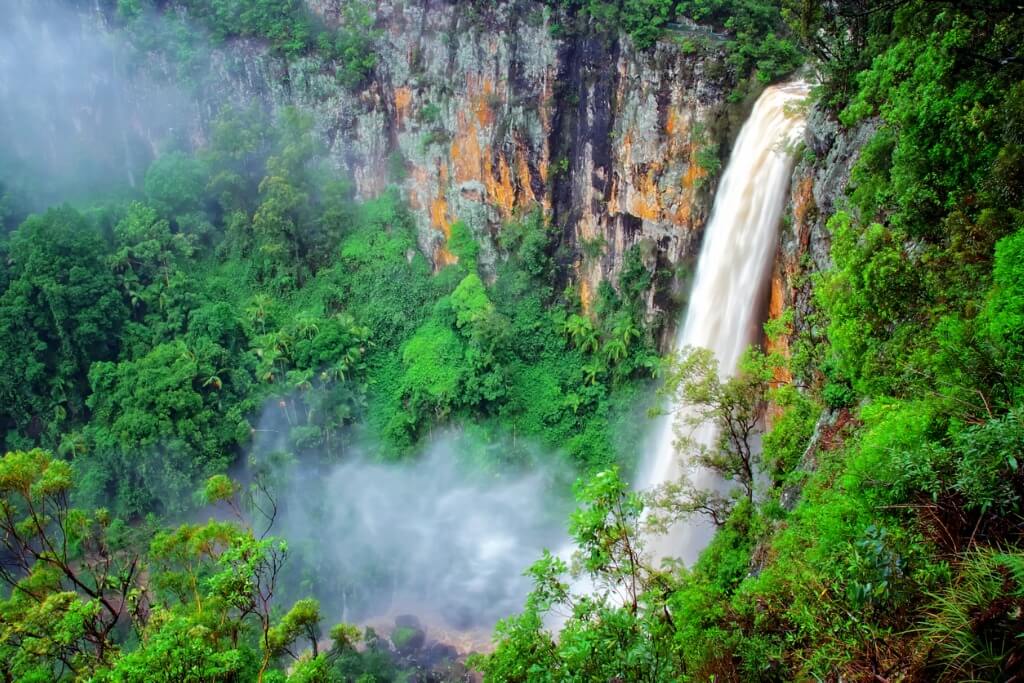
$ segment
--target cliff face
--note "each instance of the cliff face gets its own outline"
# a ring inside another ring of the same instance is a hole
[[[285,61],[254,41],[234,41],[212,52],[201,115],[208,121],[222,104],[262,101],[272,108],[293,104],[311,113],[336,165],[354,179],[360,196],[370,197],[395,182],[408,200],[418,223],[420,245],[439,267],[455,258],[445,246],[453,222],[463,220],[481,242],[481,261],[486,268],[497,256],[496,237],[502,224],[518,212],[541,206],[560,232],[565,270],[587,308],[602,281],[615,283],[626,249],[640,244],[646,266],[675,276],[675,267],[694,256],[708,211],[715,178],[696,161],[703,148],[705,164],[718,157],[718,142],[728,129],[724,97],[734,85],[721,52],[687,54],[671,38],[646,51],[637,51],[625,36],[556,38],[545,6],[531,0],[497,3],[485,10],[468,1],[421,0],[376,3],[379,62],[364,86],[352,91],[339,85],[330,66],[311,56]],[[306,0],[329,24],[342,21],[339,0]],[[672,307],[663,290],[649,293],[650,312]]]
[[[851,171],[859,156],[861,150],[876,130],[876,123],[870,120],[851,130],[843,129],[823,111],[815,107],[809,113],[805,138],[805,150],[793,173],[790,193],[772,277],[769,316],[777,319],[786,308],[793,311],[795,329],[810,332],[816,336],[824,334],[824,330],[812,330],[813,298],[811,274],[825,270],[830,266],[830,238],[826,222],[833,215],[849,181]],[[782,344],[788,346],[788,340],[781,340]]]
[[[335,166],[354,181],[360,197],[370,197],[395,184],[407,200],[418,224],[420,245],[438,267],[455,259],[446,244],[453,222],[463,221],[481,242],[480,261],[486,270],[498,257],[498,232],[515,213],[541,207],[556,228],[561,272],[577,289],[584,308],[589,308],[603,282],[615,284],[627,249],[638,245],[644,264],[660,274],[647,299],[650,314],[677,308],[672,296],[686,279],[677,277],[694,259],[728,137],[739,125],[729,117],[743,107],[725,105],[735,82],[720,43],[696,50],[670,35],[648,50],[636,50],[629,38],[584,31],[556,38],[556,25],[572,23],[535,0],[480,3],[467,0],[380,0],[371,4],[377,65],[357,88],[339,82],[340,65],[315,53],[288,59],[254,39],[205,40],[202,30],[171,0],[142,32],[122,31],[111,1],[13,0],[14,46],[35,69],[25,84],[11,76],[31,110],[9,112],[0,102],[0,121],[40,120],[40,138],[13,153],[24,158],[46,156],[49,175],[62,162],[76,183],[81,159],[103,159],[105,170],[91,175],[139,184],[147,163],[168,139],[201,146],[223,105],[260,106],[272,111],[292,104],[311,114]],[[344,0],[305,0],[327,23],[345,29]],[[127,37],[136,49],[127,49],[104,32]],[[163,48],[154,48],[151,34],[164,36]]]

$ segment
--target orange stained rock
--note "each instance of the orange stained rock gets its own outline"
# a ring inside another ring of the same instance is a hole
[[[513,186],[510,168],[504,154],[499,153],[498,162],[498,177],[495,178],[493,166],[490,155],[486,156],[484,160],[484,182],[488,192],[488,197],[492,204],[497,206],[505,218],[509,218],[515,205],[515,190]]]
[[[671,138],[676,133],[677,119],[677,114],[674,108],[669,108],[665,126],[665,133]]]
[[[613,172],[609,194],[609,198],[607,207],[608,215],[613,216],[619,214],[621,209],[619,201],[619,178],[618,174]]]
[[[771,280],[771,289],[769,307],[769,318],[776,321],[783,313],[785,300],[783,284],[781,275],[776,267]],[[777,352],[784,358],[790,358],[789,339],[784,335],[772,340],[768,340],[767,349],[770,353]],[[790,383],[793,377],[787,367],[776,368],[773,383],[778,386]]]
[[[430,209],[431,225],[443,233],[446,239],[450,237],[450,233],[451,223],[448,218],[448,208],[447,203],[443,195],[440,195],[432,200]],[[440,191],[443,192],[443,187]]]
[[[784,294],[781,276],[776,269],[772,276],[769,309],[769,318],[776,319],[782,315],[784,307]]]
[[[800,249],[805,250],[809,247],[810,229],[808,217],[815,204],[813,193],[813,177],[807,176],[800,181],[795,192],[793,212],[795,226],[799,236]]]
[[[683,178],[683,187],[687,190],[691,190],[695,188],[698,180],[706,178],[708,174],[707,170],[702,167],[694,161],[691,161]]]
[[[458,117],[458,129],[450,147],[450,160],[453,167],[454,180],[458,183],[474,180],[480,180],[481,173],[483,166],[483,159],[476,124],[467,120],[464,114],[460,113]]]
[[[678,113],[675,109],[670,109],[667,123],[666,124],[666,132],[669,151],[674,156],[681,154],[688,154],[692,155],[692,143],[689,139],[689,122],[687,117]]]
[[[434,256],[435,271],[441,270],[445,266],[454,264],[458,261],[457,257],[453,254],[443,245],[440,245],[435,249]]]
[[[683,178],[683,188],[691,193],[696,187],[698,181],[708,176],[707,170],[700,166],[697,162],[697,156],[699,149],[696,143],[692,142],[689,145],[689,164],[686,172]]]
[[[798,185],[794,202],[794,218],[796,222],[801,223],[805,221],[810,208],[813,203],[813,178],[809,176],[802,179]]]
[[[443,185],[439,190],[440,195],[431,202],[430,214],[432,226],[444,235],[444,242],[435,249],[434,260],[435,267],[438,271],[445,266],[458,262],[457,256],[448,250],[446,245],[451,235],[451,224],[447,213],[448,209],[446,201],[443,196]]]
[[[406,87],[399,87],[395,89],[394,96],[397,124],[402,127],[408,116],[410,107],[412,100],[412,92],[410,88]]]
[[[494,121],[494,113],[490,105],[491,99],[496,91],[495,83],[490,77],[480,74],[468,73],[466,79],[466,97],[477,119],[478,125],[482,128],[486,128],[492,125]]]
[[[518,180],[520,187],[520,205],[525,206],[536,201],[536,198],[532,188],[532,180],[529,167],[527,160],[527,151],[524,147],[520,147],[517,163]]]
[[[627,167],[632,164],[632,131],[626,131],[621,138],[619,146],[619,158],[621,159],[623,167]]]
[[[433,194],[429,185],[430,179],[427,170],[414,164],[409,173],[409,200],[411,208],[415,210],[419,210],[423,208],[423,203],[420,198],[429,196]]]
[[[579,280],[580,302],[584,315],[591,316],[593,294],[588,280],[580,274]]]
[[[493,125],[495,117],[491,104],[490,92],[476,97],[474,107],[477,120],[481,128],[487,128]]]
[[[689,224],[692,218],[692,205],[690,198],[686,197],[680,202],[679,207],[675,212],[673,218],[675,224],[680,225],[685,225]]]
[[[457,257],[447,249],[446,245],[451,233],[451,221],[448,211],[448,204],[445,198],[449,177],[447,167],[442,164],[438,164],[438,178],[437,193],[430,206],[430,215],[432,227],[440,231],[444,237],[444,243],[438,246],[434,254],[435,269],[439,269],[447,265],[457,262]]]
[[[627,209],[630,214],[646,220],[658,220],[662,214],[660,193],[656,183],[657,165],[652,164],[646,173],[636,178],[634,185],[634,191],[628,195],[627,204]]]

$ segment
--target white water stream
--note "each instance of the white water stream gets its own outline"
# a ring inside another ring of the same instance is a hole
[[[807,96],[808,86],[802,82],[768,88],[757,101],[738,138],[719,187],[704,238],[686,314],[674,344],[676,351],[690,346],[712,349],[718,361],[721,376],[732,375],[745,348],[756,339],[765,286],[775,251],[779,226],[793,165],[790,147],[803,135],[804,118],[794,105]],[[711,488],[723,485],[711,471],[688,467],[675,448],[676,432],[674,426],[685,416],[686,406],[667,405],[668,412],[655,423],[646,456],[640,467],[637,488],[648,489],[687,476],[698,488]],[[648,549],[656,563],[667,556],[681,559],[687,566],[692,565],[714,534],[713,524],[697,515],[674,525],[666,534],[648,538]],[[717,432],[708,424],[688,434],[698,444],[711,445]]]

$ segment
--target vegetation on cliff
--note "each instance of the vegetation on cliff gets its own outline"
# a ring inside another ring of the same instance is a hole
[[[42,446],[73,457],[89,496],[128,516],[187,505],[189,487],[235,460],[249,443],[262,403],[271,399],[287,427],[291,447],[330,458],[341,457],[353,437],[344,428],[367,419],[383,453],[393,458],[406,452],[432,424],[473,416],[497,432],[512,430],[563,451],[580,466],[596,466],[613,462],[612,436],[635,385],[653,366],[653,344],[642,318],[642,281],[622,294],[602,289],[595,319],[580,315],[577,305],[551,289],[553,234],[538,213],[524,215],[502,231],[503,260],[484,282],[477,267],[475,240],[464,225],[456,224],[449,244],[457,261],[435,273],[416,245],[410,217],[392,192],[364,204],[352,200],[350,187],[322,168],[308,119],[288,109],[275,127],[252,112],[225,112],[198,158],[173,151],[157,159],[146,174],[144,198],[79,210],[65,205],[31,217],[10,235],[0,308],[0,335],[14,352],[0,360],[4,439],[8,448]],[[633,278],[651,277],[640,267]]]
[[[96,198],[35,213],[0,184],[0,471],[0,582],[0,668],[11,681],[391,680],[402,676],[384,639],[339,624],[324,639],[317,601],[283,590],[279,578],[289,545],[263,533],[275,513],[266,472],[253,465],[240,485],[226,477],[268,425],[282,437],[272,446],[308,466],[345,459],[358,443],[381,459],[402,459],[437,426],[473,422],[488,440],[513,437],[494,465],[526,467],[534,443],[561,455],[582,474],[570,530],[578,551],[572,562],[547,554],[529,570],[536,584],[522,612],[498,626],[495,653],[474,660],[490,681],[842,680],[1013,680],[1024,672],[1024,380],[1024,16],[1015,3],[716,0],[562,1],[567,32],[623,27],[642,49],[668,33],[681,15],[724,31],[735,69],[769,80],[790,72],[809,53],[821,75],[816,101],[846,129],[874,129],[829,226],[833,267],[814,276],[815,307],[796,330],[786,316],[767,332],[789,336],[790,355],[751,350],[738,376],[720,383],[711,360],[699,351],[666,366],[667,391],[679,391],[724,429],[719,447],[692,455],[738,484],[735,496],[667,486],[652,495],[632,492],[620,472],[633,464],[615,444],[639,444],[634,406],[658,363],[642,300],[653,278],[637,250],[627,251],[618,289],[604,285],[586,312],[556,264],[569,262],[556,228],[538,211],[518,214],[499,232],[496,264],[484,267],[471,226],[456,222],[436,264],[421,253],[411,217],[396,190],[364,202],[326,167],[309,119],[292,108],[272,120],[253,110],[224,110],[201,150],[166,149],[129,199]],[[216,40],[252,38],[285,55],[325,54],[343,85],[356,88],[374,68],[372,21],[363,3],[347,3],[341,30],[328,29],[297,0],[184,0],[178,4]],[[696,513],[711,516],[719,532],[695,567],[652,567],[643,556],[644,528]],[[163,3],[120,0],[110,7],[140,47],[176,48],[180,64],[191,64],[193,40],[170,20],[155,34],[145,17]],[[773,417],[761,451],[750,448],[750,430],[767,402]],[[172,525],[202,508],[222,521]],[[400,650],[418,635],[405,625],[392,638]],[[565,622],[557,640],[549,629],[551,613]],[[581,592],[569,573],[585,576],[593,590]]]
[[[447,257],[435,268],[418,246],[412,218],[395,190],[365,202],[354,200],[352,186],[329,169],[309,117],[288,107],[272,120],[257,110],[224,110],[216,120],[208,143],[194,153],[172,148],[156,158],[134,196],[53,207],[23,219],[12,211],[0,242],[0,380],[1,487],[7,560],[0,577],[9,588],[0,604],[0,647],[5,653],[3,671],[15,680],[284,680],[391,680],[399,675],[388,641],[342,629],[317,652],[320,616],[316,603],[284,593],[279,580],[287,545],[263,537],[261,514],[271,508],[259,465],[245,462],[261,432],[280,434],[261,456],[296,460],[309,468],[350,458],[356,449],[384,461],[408,457],[435,427],[472,422],[482,441],[512,443],[488,468],[524,468],[539,447],[581,471],[600,469],[618,461],[617,440],[635,438],[643,424],[630,418],[636,401],[658,361],[641,302],[652,276],[632,250],[622,292],[604,286],[594,297],[592,315],[583,314],[576,292],[555,290],[558,237],[539,211],[518,214],[500,233],[500,259],[492,269],[479,266],[477,239],[464,223],[452,225]],[[238,514],[238,522],[171,526],[219,501]],[[228,468],[245,469],[245,488],[223,477]]]
[[[726,519],[713,507],[721,530],[694,568],[647,567],[641,553],[644,502],[608,471],[580,490],[581,509],[572,519],[579,550],[577,568],[600,588],[596,595],[574,596],[561,562],[545,557],[533,569],[537,582],[524,613],[499,628],[498,651],[480,662],[490,680],[1016,680],[1024,671],[1024,472],[1022,303],[1024,299],[1024,215],[1022,126],[1024,122],[1024,16],[1014,3],[933,3],[912,1],[888,4],[787,2],[786,15],[818,60],[824,78],[817,90],[819,106],[830,108],[847,128],[870,120],[878,130],[861,152],[845,195],[829,222],[833,267],[814,276],[815,312],[791,340],[793,388],[776,389],[779,414],[765,438],[758,496],[740,499]],[[540,617],[552,607],[570,615],[557,643],[544,631]],[[688,373],[678,376],[683,391],[705,395],[714,378]],[[724,439],[723,453],[738,452]]]
[[[681,38],[688,49],[696,50],[702,44],[723,43],[730,56],[729,63],[740,74],[745,75],[754,70],[762,83],[768,83],[791,73],[803,63],[803,55],[788,26],[784,23],[778,2],[765,0],[545,0],[551,5],[568,11],[567,26],[558,25],[559,30],[574,32],[600,30],[615,33],[623,29],[641,49],[650,48],[658,39],[683,28]],[[697,23],[706,31],[688,31],[677,22],[681,17]]]

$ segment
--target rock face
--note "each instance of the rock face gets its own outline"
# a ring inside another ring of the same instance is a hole
[[[821,109],[813,108],[809,115],[805,138],[805,152],[795,169],[792,179],[790,196],[780,236],[779,248],[772,276],[769,316],[776,319],[786,308],[793,311],[795,328],[803,330],[809,328],[813,305],[812,284],[808,275],[830,268],[830,238],[827,225],[845,191],[853,167],[859,157],[861,150],[877,129],[877,122],[868,120],[852,130],[844,130]]]
[[[120,31],[110,0],[71,4],[64,0],[13,0],[13,17],[27,46],[44,46],[57,35],[76,44],[71,59],[45,59],[59,49],[50,46],[28,61],[53,64],[39,80],[65,86],[56,96],[75,105],[52,114],[47,130],[77,131],[131,162],[114,171],[135,183],[146,163],[168,139],[194,146],[202,145],[215,118],[225,105],[275,110],[293,105],[310,114],[335,166],[354,181],[359,196],[371,197],[394,185],[407,201],[417,222],[420,246],[438,268],[456,259],[446,246],[453,222],[463,221],[480,241],[480,263],[487,270],[499,256],[500,227],[516,215],[539,207],[557,230],[556,252],[566,284],[575,284],[584,308],[588,310],[603,282],[615,285],[627,250],[638,246],[645,267],[663,274],[648,296],[649,313],[671,310],[678,266],[693,263],[718,173],[740,105],[727,105],[726,96],[737,83],[720,42],[698,49],[669,35],[650,48],[638,51],[627,36],[585,30],[559,37],[558,26],[571,23],[538,0],[483,3],[466,0],[378,0],[372,4],[376,66],[356,88],[340,83],[341,65],[316,52],[288,59],[255,39],[203,40],[203,31],[174,0],[158,3],[169,41],[161,50],[145,48],[150,38],[126,32],[144,51],[140,56],[97,34]],[[305,0],[326,24],[346,30],[345,0]],[[84,62],[80,54],[97,52]]]
[[[336,165],[354,178],[359,196],[370,197],[396,183],[412,208],[418,224],[420,245],[439,267],[456,259],[445,245],[454,221],[464,221],[481,243],[480,261],[486,269],[498,256],[497,236],[504,221],[539,206],[559,230],[563,269],[588,309],[601,282],[615,283],[626,249],[639,244],[645,265],[674,277],[676,266],[695,256],[717,172],[718,144],[729,133],[725,96],[735,84],[720,48],[689,55],[670,37],[641,52],[624,36],[555,38],[549,10],[533,0],[481,4],[464,0],[382,0],[376,3],[378,64],[365,84],[351,91],[338,84],[333,66],[314,56],[285,60],[255,41],[236,40],[212,51],[200,115],[206,125],[222,104],[261,101],[271,108],[294,104],[311,113]],[[306,0],[330,25],[343,21],[340,0]],[[671,301],[650,292],[649,312],[671,308]]]

